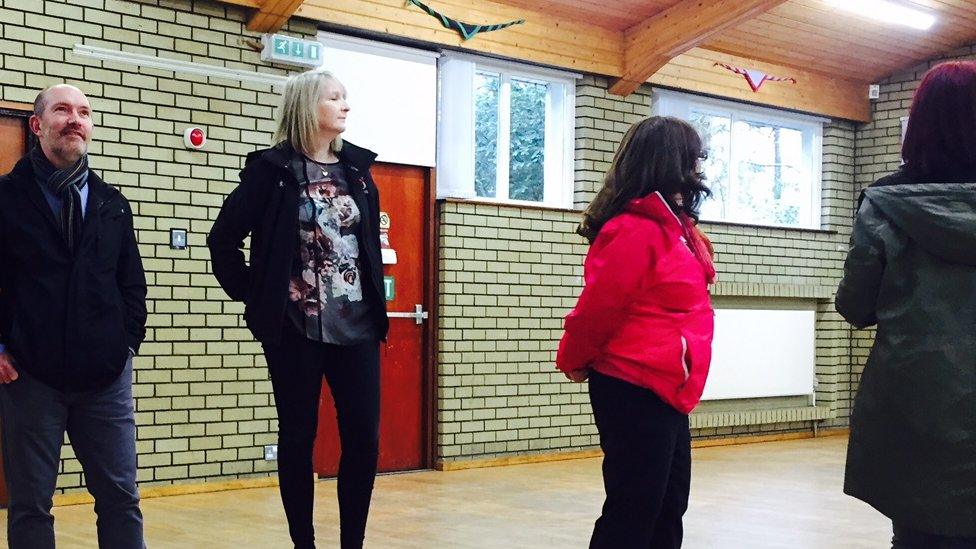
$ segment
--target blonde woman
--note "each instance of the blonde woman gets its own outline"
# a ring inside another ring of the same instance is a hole
[[[329,72],[313,71],[291,77],[286,86],[273,147],[248,154],[239,185],[227,198],[208,238],[215,277],[231,298],[245,303],[244,319],[255,337],[262,343],[270,372],[279,422],[279,468],[280,492],[295,548],[314,548],[312,451],[316,432],[322,377],[327,380],[335,402],[341,443],[338,489],[342,549],[362,547],[377,463],[379,430],[379,341],[385,338],[388,326],[382,287],[382,266],[380,257],[378,192],[368,169],[377,155],[341,139],[349,109],[344,86]],[[251,235],[250,259],[245,262],[242,240]]]

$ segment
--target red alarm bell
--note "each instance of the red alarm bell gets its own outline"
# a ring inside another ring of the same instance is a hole
[[[184,132],[184,143],[187,148],[194,149],[201,149],[206,143],[206,135],[203,129],[198,127],[189,127]]]

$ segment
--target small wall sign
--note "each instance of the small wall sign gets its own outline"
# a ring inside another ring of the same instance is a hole
[[[323,51],[322,44],[314,40],[308,40],[277,34],[264,34],[261,39],[264,46],[261,52],[261,60],[266,61],[290,64],[317,68],[323,64]]]
[[[381,211],[379,218],[381,250],[381,258],[384,265],[397,263],[397,254],[390,244],[389,236],[389,232],[391,225],[391,219],[387,212]]]
[[[187,248],[187,229],[171,229],[170,234],[170,245],[171,249],[182,250]]]

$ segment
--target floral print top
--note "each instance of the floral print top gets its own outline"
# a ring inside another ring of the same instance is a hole
[[[340,345],[355,345],[378,339],[370,314],[370,307],[364,299],[358,237],[361,213],[350,192],[344,169],[340,163],[322,165],[307,158],[305,162],[306,180],[301,186],[301,198],[299,204],[299,252],[296,256],[289,287],[290,304],[288,313],[295,326],[311,340]]]

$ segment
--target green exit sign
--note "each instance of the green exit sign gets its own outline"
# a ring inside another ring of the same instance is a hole
[[[315,68],[321,66],[323,58],[322,44],[314,40],[307,40],[276,34],[264,34],[261,39],[264,46],[261,55],[262,60],[306,66]]]

